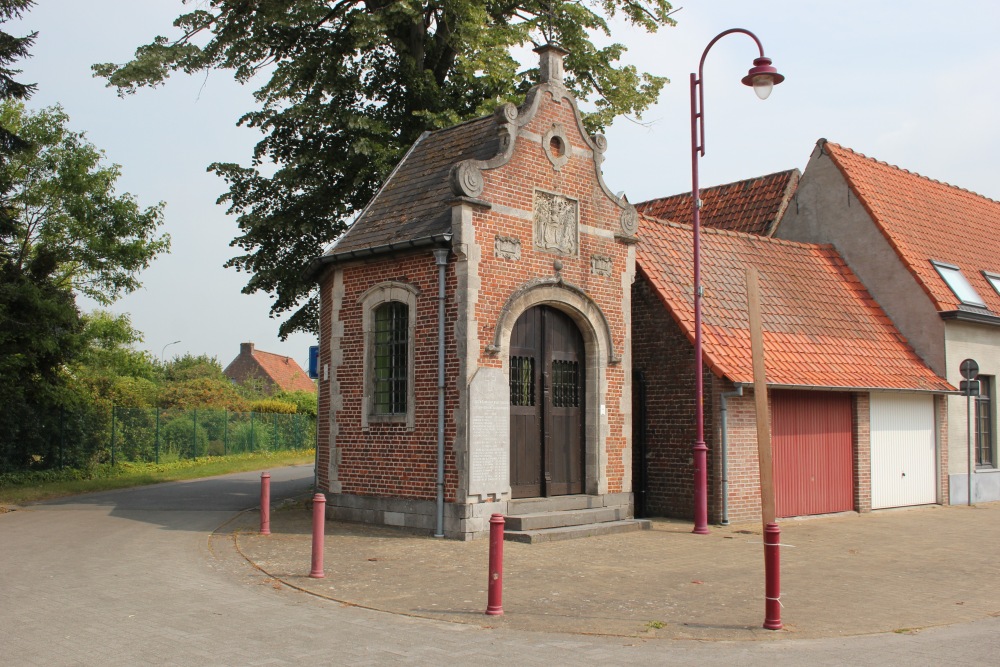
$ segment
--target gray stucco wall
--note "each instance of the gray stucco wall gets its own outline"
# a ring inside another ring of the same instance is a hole
[[[913,276],[906,268],[849,187],[841,172],[828,156],[817,145],[800,181],[798,189],[775,233],[776,238],[805,242],[832,244],[919,355],[931,369],[942,376],[946,375],[944,336],[944,325],[931,301]]]

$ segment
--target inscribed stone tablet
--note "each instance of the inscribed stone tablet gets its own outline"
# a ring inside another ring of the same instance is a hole
[[[469,436],[470,470],[469,493],[473,495],[497,495],[509,491],[509,389],[500,368],[479,368],[470,384],[469,419]]]

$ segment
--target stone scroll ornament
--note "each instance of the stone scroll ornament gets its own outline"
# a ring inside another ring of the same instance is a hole
[[[538,249],[565,255],[576,255],[578,251],[578,201],[561,195],[536,190],[534,214],[534,246]]]
[[[638,230],[639,224],[639,217],[637,211],[634,206],[626,203],[626,207],[622,210],[620,217],[620,224],[623,235],[630,237],[635,236]]]

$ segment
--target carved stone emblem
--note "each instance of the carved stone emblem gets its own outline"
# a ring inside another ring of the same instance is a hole
[[[520,240],[516,238],[497,235],[495,238],[495,257],[511,260],[520,260],[521,256],[521,245]]]
[[[607,277],[611,275],[613,264],[612,258],[604,255],[593,255],[591,258],[591,273]]]
[[[557,194],[536,190],[534,208],[534,248],[565,255],[578,255],[578,223],[579,201]]]

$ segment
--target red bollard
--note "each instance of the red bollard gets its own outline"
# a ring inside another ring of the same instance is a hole
[[[260,535],[270,535],[270,477],[269,472],[263,472],[261,475],[260,525]]]
[[[326,499],[324,494],[320,493],[316,493],[313,498],[313,520],[312,543],[312,560],[311,571],[308,577],[315,578],[324,578],[324,548],[325,526],[325,505]]]
[[[503,514],[493,514],[490,520],[489,580],[488,587],[488,604],[485,615],[502,615],[502,581],[504,528],[505,520]]]
[[[780,595],[780,529],[776,523],[767,523],[764,532],[765,568],[765,620],[763,625],[764,629],[777,630],[782,629]]]

